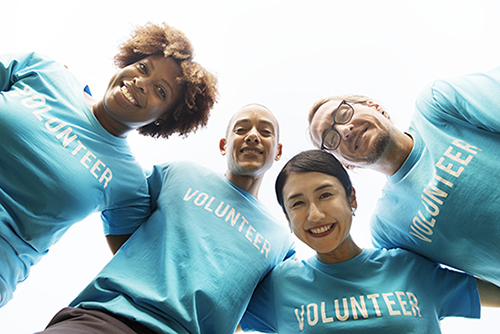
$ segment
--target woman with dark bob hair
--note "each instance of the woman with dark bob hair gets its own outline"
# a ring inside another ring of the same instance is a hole
[[[259,286],[241,323],[242,329],[270,333],[429,333],[440,333],[439,319],[450,316],[478,318],[480,314],[480,306],[499,306],[500,294],[498,287],[465,274],[446,269],[414,253],[400,249],[385,250],[375,249],[363,249],[356,245],[350,234],[352,219],[357,206],[356,195],[347,172],[334,156],[321,150],[310,150],[298,154],[287,163],[277,177],[276,186],[277,198],[295,235],[316,252],[315,256],[301,261],[289,260],[277,266]]]
[[[144,173],[132,154],[126,140],[128,133],[136,129],[143,135],[166,138],[175,133],[185,136],[206,125],[209,115],[218,95],[216,78],[193,60],[193,49],[190,42],[182,32],[165,24],[159,25],[149,23],[136,29],[120,49],[114,60],[120,69],[111,79],[102,100],[92,97],[87,87],[83,85],[62,65],[38,53],[0,55],[0,189],[0,308],[10,300],[18,283],[26,279],[31,268],[66,231],[70,226],[97,211],[102,211],[105,233],[113,252],[151,213],[147,183]]]

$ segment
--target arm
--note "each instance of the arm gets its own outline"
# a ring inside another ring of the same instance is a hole
[[[114,255],[129,238],[132,234],[126,234],[124,235],[107,235],[106,238],[108,245],[110,248],[113,254]]]
[[[28,65],[31,59],[32,54],[5,54],[0,56],[0,91],[9,91],[14,83],[22,78],[24,72],[23,71]]]
[[[500,287],[486,281],[476,278],[481,304],[482,306],[491,307],[500,307]]]
[[[500,105],[500,67],[483,73],[475,73],[443,80],[437,80],[422,91],[422,93],[416,103],[417,109],[429,118],[435,118],[436,121],[446,122],[450,118],[465,125],[470,125],[488,131],[496,133],[500,133],[500,119],[498,116],[498,105]]]

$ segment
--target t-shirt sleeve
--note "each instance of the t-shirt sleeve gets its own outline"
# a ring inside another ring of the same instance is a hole
[[[436,278],[436,282],[439,282],[440,287],[439,290],[442,302],[439,314],[440,319],[450,316],[473,318],[480,318],[480,300],[476,280],[474,277],[467,274],[443,268],[439,268],[439,273]]]
[[[144,177],[144,182],[134,191],[122,201],[120,202],[112,208],[104,210],[101,214],[101,218],[103,222],[103,226],[105,235],[115,235],[132,234],[141,224],[147,220],[152,211],[151,206],[150,196],[146,179]]]
[[[437,314],[440,320],[451,316],[456,317],[479,318],[480,314],[480,300],[476,280],[473,276],[454,270],[443,267],[416,254],[409,252],[405,261],[408,265],[413,262],[413,272],[417,273],[420,278],[421,282],[426,282],[422,290],[427,292],[428,298],[434,302]]]
[[[277,328],[277,322],[275,309],[274,292],[274,284],[277,274],[275,269],[268,274],[263,281],[259,283],[241,320],[240,323],[242,330],[247,331],[255,331],[265,333],[278,333]]]
[[[384,220],[385,219],[384,214],[386,213],[384,209],[386,206],[385,202],[380,198],[377,203],[377,207],[374,212],[371,218],[370,223],[370,231],[372,244],[375,248],[382,249],[389,249],[398,247],[398,241],[393,239],[396,238],[402,225],[393,225]],[[399,219],[395,220],[399,222]]]
[[[21,79],[23,70],[27,67],[34,53],[27,54],[4,54],[0,55],[0,91],[7,91],[11,89],[12,85],[16,82]]]
[[[470,126],[480,128],[491,132],[500,133],[500,91],[500,67],[487,72],[471,74],[446,80],[437,80],[422,91],[420,96],[416,102],[416,108],[427,118],[431,119],[435,122],[441,121],[444,127],[451,117],[456,122],[463,122],[464,126]]]

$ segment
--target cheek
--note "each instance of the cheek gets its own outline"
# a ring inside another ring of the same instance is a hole
[[[290,224],[294,232],[297,231],[302,231],[303,222],[305,218],[304,216],[296,213],[289,214]]]
[[[154,116],[160,117],[161,116],[168,110],[168,104],[164,101],[156,97],[154,98],[149,100],[150,111],[149,113]]]

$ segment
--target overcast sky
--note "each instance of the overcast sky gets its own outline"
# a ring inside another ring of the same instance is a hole
[[[300,151],[313,148],[306,136],[306,111],[317,99],[336,94],[357,93],[371,96],[384,104],[399,127],[406,128],[416,99],[422,88],[434,79],[486,70],[500,65],[499,27],[500,1],[427,0],[403,1],[346,0],[342,1],[280,1],[274,0],[230,1],[149,0],[131,1],[29,1],[5,1],[0,4],[1,52],[37,51],[46,54],[67,65],[80,81],[89,85],[94,96],[101,98],[115,69],[111,61],[118,44],[127,38],[133,27],[150,21],[156,23],[164,22],[183,31],[193,43],[196,54],[195,59],[218,76],[221,98],[213,110],[208,127],[185,139],[174,137],[167,140],[144,138],[134,134],[128,138],[137,158],[145,168],[171,160],[187,159],[196,161],[221,172],[225,172],[225,160],[218,151],[218,144],[230,116],[243,105],[254,102],[265,105],[273,111],[280,122],[283,157],[267,175],[259,197],[286,224],[273,192],[275,176],[287,160]],[[19,285],[12,301],[0,311],[0,332],[10,334],[27,333],[42,330],[55,313],[70,302],[91,280],[111,257],[103,235],[98,215],[94,215],[74,226],[33,270],[27,281]],[[363,247],[371,247],[367,220],[386,178],[368,170],[351,174],[357,193],[359,206],[354,221],[352,233],[356,242]],[[494,333],[493,324],[500,310],[483,308],[483,320],[446,319],[442,324],[443,333]],[[299,244],[299,254],[304,257],[312,254]]]

